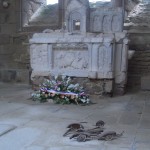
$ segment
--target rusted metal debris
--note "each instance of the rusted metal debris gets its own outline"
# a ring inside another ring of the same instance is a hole
[[[75,123],[68,125],[68,129],[63,136],[66,137],[64,136],[69,136],[70,134],[70,139],[75,139],[79,142],[83,142],[91,140],[101,140],[110,141],[118,138],[122,136],[124,132],[123,132],[119,134],[118,134],[114,131],[103,131],[105,130],[104,128],[105,122],[101,120],[97,121],[99,122],[96,122],[95,128],[87,129],[85,129],[83,125],[80,123]]]

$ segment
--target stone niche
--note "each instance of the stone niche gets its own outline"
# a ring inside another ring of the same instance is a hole
[[[67,8],[65,12],[65,17],[67,29],[70,32],[86,32],[88,31],[89,23],[89,2],[86,0],[81,0],[83,1],[77,0],[72,0],[68,2]]]

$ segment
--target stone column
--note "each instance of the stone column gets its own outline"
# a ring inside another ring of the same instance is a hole
[[[123,1],[124,0],[111,0],[112,6],[112,7],[116,8],[117,7],[122,7]]]

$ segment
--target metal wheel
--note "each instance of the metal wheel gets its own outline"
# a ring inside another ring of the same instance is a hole
[[[80,142],[85,142],[87,138],[87,136],[83,134],[81,134],[77,137],[77,141]]]

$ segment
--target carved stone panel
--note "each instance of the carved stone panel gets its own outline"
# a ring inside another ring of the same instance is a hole
[[[90,22],[91,26],[90,28],[92,32],[100,32],[107,33],[114,32],[112,33],[118,32],[122,32],[123,26],[122,28],[123,22],[123,15],[122,11],[123,12],[121,8],[118,8],[114,9],[98,9],[96,10],[91,12],[91,18]]]
[[[89,65],[88,50],[87,46],[84,44],[69,44],[71,45],[63,44],[58,44],[60,45],[55,44],[54,46],[53,44],[53,69],[61,69],[79,70],[88,70]]]
[[[109,43],[107,44],[102,44],[99,48],[99,52],[98,57],[99,55],[98,59],[99,57],[98,63],[98,67],[99,65],[98,70],[98,78],[113,78],[113,73],[112,75],[113,71],[113,60],[114,62],[113,58],[114,60],[113,55],[113,49],[111,44]]]
[[[111,18],[112,20],[111,16],[107,15],[106,14],[103,18],[102,23],[102,29],[104,30],[101,30],[105,33],[112,31],[111,30]]]
[[[97,32],[101,30],[100,25],[99,16],[97,15],[95,16],[94,16],[93,20],[94,22],[93,27],[95,32]]]
[[[31,68],[35,70],[33,71],[39,71],[39,67],[40,69],[41,70],[46,70],[44,71],[48,70],[48,60],[47,49],[48,51],[47,47],[48,48],[47,44],[32,44],[30,48],[31,65]]]
[[[122,25],[124,24],[121,24],[122,20],[121,16],[117,15],[119,16],[115,15],[112,17],[112,22],[111,26],[112,32],[117,32],[122,30]]]

